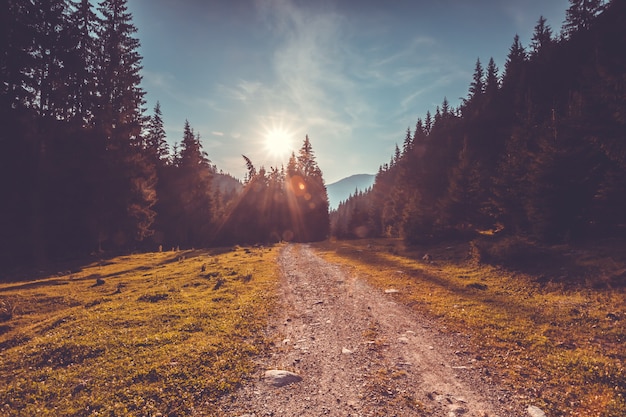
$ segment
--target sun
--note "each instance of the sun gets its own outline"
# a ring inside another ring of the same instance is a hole
[[[265,133],[265,147],[268,153],[275,157],[280,158],[288,156],[293,151],[293,134],[283,128],[273,128]]]

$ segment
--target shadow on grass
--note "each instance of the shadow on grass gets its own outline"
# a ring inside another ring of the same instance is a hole
[[[230,247],[183,250],[172,252],[170,256],[157,262],[142,265],[106,274],[95,273],[84,276],[77,276],[86,269],[101,266],[107,266],[126,262],[122,260],[115,260],[120,257],[129,255],[112,255],[108,257],[90,258],[68,262],[60,262],[45,269],[30,267],[17,268],[0,275],[0,284],[8,284],[0,288],[0,293],[51,286],[67,285],[71,282],[87,281],[108,278],[144,271],[150,271],[163,265],[203,256],[218,256],[233,251]]]
[[[548,322],[549,318],[542,318],[536,314],[536,308],[530,303],[526,303],[521,299],[512,294],[501,291],[495,291],[485,284],[468,279],[467,282],[462,282],[463,278],[452,278],[448,279],[442,274],[434,274],[427,271],[429,267],[437,267],[436,263],[429,265],[424,264],[424,268],[404,266],[397,260],[389,259],[387,254],[375,248],[365,249],[358,244],[343,243],[334,249],[338,255],[373,268],[380,267],[391,269],[402,269],[402,272],[410,277],[412,283],[419,286],[420,283],[431,284],[441,288],[451,293],[460,300],[464,300],[468,302],[481,304],[497,315],[507,317],[514,311],[516,316],[521,316],[532,320],[537,324]],[[402,257],[408,261],[418,263],[421,262],[412,257]],[[393,256],[403,256],[401,255],[389,254]],[[451,310],[454,305],[450,305]]]
[[[471,243],[475,258],[482,263],[500,266],[512,271],[516,271],[535,276],[535,281],[540,284],[555,283],[563,285],[565,289],[592,288],[598,290],[624,288],[626,284],[626,257],[624,253],[626,246],[626,241],[619,239],[607,239],[579,242],[569,244],[551,245],[540,244],[524,237],[514,236],[486,237],[475,240]]]

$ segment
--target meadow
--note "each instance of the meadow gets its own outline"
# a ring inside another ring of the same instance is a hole
[[[255,368],[254,358],[267,348],[268,342],[264,331],[276,301],[274,297],[278,274],[275,259],[279,251],[272,248],[235,248],[225,250],[200,250],[138,254],[103,260],[36,280],[20,275],[18,281],[0,284],[0,414],[7,416],[121,416],[212,415],[216,400],[235,389]]]
[[[268,353],[274,342],[267,331],[278,304],[279,271],[276,263],[281,245],[274,247],[235,248],[136,254],[101,260],[43,276],[19,274],[0,284],[0,414],[8,416],[156,416],[215,415],[218,401],[230,395],[259,369],[259,358]],[[626,348],[626,255],[622,241],[609,241],[577,246],[556,246],[530,250],[506,248],[486,248],[475,242],[450,242],[434,246],[406,247],[399,239],[320,242],[312,245],[326,260],[337,263],[382,289],[397,289],[394,298],[433,320],[433,326],[466,339],[467,350],[462,352],[487,381],[510,388],[519,402],[538,404],[549,415],[620,417],[626,415]],[[515,259],[514,265],[498,261]]]
[[[514,259],[515,266],[504,266],[496,262],[485,262],[480,259],[498,260],[497,250],[488,251],[472,242],[449,242],[435,246],[407,247],[398,239],[326,242],[316,246],[327,260],[345,265],[377,287],[398,289],[396,296],[399,301],[432,318],[440,329],[467,338],[468,351],[458,353],[477,360],[473,367],[489,369],[484,374],[485,378],[510,387],[522,403],[532,402],[541,406],[548,415],[620,417],[626,415],[626,290],[626,254],[623,241],[607,241],[584,245],[518,249],[504,248],[509,260]]]

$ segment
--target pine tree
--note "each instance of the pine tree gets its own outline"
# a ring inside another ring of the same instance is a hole
[[[186,119],[183,130],[183,137],[180,148],[180,162],[179,167],[186,169],[193,170],[203,166],[208,166],[208,159],[206,159],[206,154],[202,151],[202,147],[199,138],[191,127],[189,121]]]
[[[92,123],[97,104],[96,75],[97,41],[95,37],[98,24],[98,19],[89,0],[81,0],[72,4],[73,8],[69,15],[67,25],[69,48],[65,56],[64,75],[67,81],[68,117],[76,120],[79,126],[87,126]]]
[[[162,165],[166,162],[169,155],[169,148],[166,139],[166,133],[164,127],[160,102],[157,101],[155,106],[153,115],[149,118],[145,140],[145,145],[147,154],[156,166]]]
[[[470,85],[469,91],[468,100],[471,101],[481,96],[484,92],[485,88],[484,77],[484,73],[482,65],[479,58],[478,58],[476,62],[472,81]]]
[[[402,154],[402,153],[397,143],[395,144],[394,153],[392,159],[392,166],[394,166],[398,164],[401,158]],[[410,139],[410,130],[407,134],[407,135]]]
[[[310,141],[307,134],[305,139],[299,151],[298,158],[297,156],[298,166],[300,171],[304,177],[317,177],[321,176],[321,172],[317,164],[314,152]]]
[[[446,96],[445,98],[445,95],[441,106],[441,113],[443,118],[446,119],[451,113],[450,107]]]
[[[314,152],[307,134],[297,157],[297,176],[289,177],[290,166],[288,165],[287,171],[290,190],[297,198],[297,213],[292,213],[295,228],[297,219],[303,219],[302,227],[296,235],[301,240],[324,240],[328,235],[330,226],[328,197],[321,170],[317,164]]]
[[[34,76],[35,59],[33,55],[33,41],[35,34],[33,27],[30,23],[30,17],[35,13],[33,3],[20,0],[6,0],[1,3],[0,14],[0,81],[0,116],[2,116],[2,122],[10,122],[9,112],[16,109],[24,109],[32,106],[36,84]]]
[[[565,36],[569,38],[574,34],[578,32],[588,30],[592,24],[597,15],[603,11],[605,7],[603,0],[570,0],[570,6],[566,12],[566,19],[562,29]]]
[[[426,113],[426,115],[424,123],[424,130],[427,136],[430,134],[432,129],[433,123],[432,117],[430,112],[429,109]]]
[[[98,68],[98,80],[99,110],[96,120],[100,131],[104,133],[108,147],[116,148],[139,138],[144,119],[142,114],[143,110],[145,91],[140,87],[141,79],[141,57],[138,51],[140,45],[138,39],[133,36],[138,31],[132,22],[132,17],[127,7],[126,0],[103,0],[99,5],[98,9],[103,17],[98,32],[99,45]]]
[[[138,51],[139,42],[134,36],[137,30],[127,9],[126,0],[104,0],[99,5],[98,9],[102,17],[98,30],[98,58],[96,63],[98,108],[94,118],[96,130],[100,137],[104,168],[103,177],[98,179],[100,194],[97,205],[98,233],[100,244],[106,242],[115,247],[130,247],[152,234],[151,227],[155,214],[152,208],[156,201],[155,187],[156,183],[155,167],[148,159],[141,145],[143,141],[141,134],[145,119],[143,115],[144,92],[140,86],[141,57]]]
[[[407,128],[407,130],[405,138],[403,144],[402,154],[403,156],[408,155],[411,151],[413,147],[413,138],[411,134],[410,128]]]
[[[458,163],[452,168],[447,191],[444,197],[440,201],[439,205],[442,215],[443,223],[447,229],[455,229],[459,232],[466,232],[480,226],[484,226],[484,222],[480,217],[481,211],[481,207],[485,199],[486,184],[484,184],[485,177],[481,173],[481,166],[480,162],[475,160],[471,155],[466,142],[459,155]]]
[[[191,247],[207,245],[213,239],[213,207],[211,183],[213,174],[208,156],[203,152],[199,134],[194,131],[186,120],[183,131],[183,138],[180,146],[179,161],[175,174],[176,191],[179,196],[179,207],[178,212],[182,214],[177,220],[177,236],[180,245]]]
[[[539,54],[551,45],[553,41],[552,36],[552,30],[550,26],[546,24],[547,20],[542,16],[541,16],[536,24],[530,45],[531,51],[531,55],[537,55]]]
[[[35,0],[34,5],[35,17],[33,15],[35,36],[32,54],[35,60],[34,73],[36,81],[36,95],[37,99],[34,104],[40,115],[44,117],[56,118],[64,116],[62,98],[58,96],[64,89],[61,84],[63,81],[61,75],[63,66],[62,51],[68,47],[64,29],[65,23],[64,15],[65,7],[65,0]]]
[[[506,60],[504,73],[502,79],[503,88],[508,88],[510,84],[514,84],[517,82],[521,81],[521,75],[523,66],[527,58],[526,52],[520,41],[519,35],[515,34],[513,45],[509,48],[509,53]]]
[[[433,122],[433,128],[431,129],[435,130],[435,127],[441,127],[440,124],[442,118],[440,108],[439,106],[436,106],[435,114]]]
[[[493,99],[497,93],[499,88],[498,69],[493,59],[494,58],[490,58],[487,68],[487,73],[485,81],[485,93],[488,100],[493,100]]]

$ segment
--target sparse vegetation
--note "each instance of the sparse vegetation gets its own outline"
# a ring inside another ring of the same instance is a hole
[[[217,250],[210,251],[164,252],[126,256],[87,266],[78,272],[32,281],[21,277],[19,282],[0,284],[0,411],[3,416],[97,416],[214,415],[213,403],[221,396],[235,389],[254,368],[254,357],[268,346],[263,331],[273,306],[277,273],[274,260],[279,252],[259,248],[247,254],[243,248],[221,253]],[[96,279],[104,281],[101,285],[93,286]],[[258,261],[262,251],[263,262]]]
[[[334,241],[316,245],[327,259],[348,265],[381,289],[392,287],[400,290],[394,297],[415,309],[440,321],[440,327],[467,337],[478,361],[477,368],[492,368],[496,372],[485,376],[496,382],[502,381],[512,387],[521,401],[532,401],[540,406],[550,415],[617,417],[626,415],[626,352],[623,347],[626,339],[626,292],[623,285],[626,260],[623,241],[613,240],[578,246],[548,246],[538,249],[528,245],[506,244],[488,249],[502,261],[511,254],[523,256],[539,250],[544,256],[524,262],[514,262],[517,268],[489,264],[475,256],[475,248],[466,242],[441,244],[435,247],[405,247],[401,240]],[[430,262],[422,259],[427,251],[431,256]]]
[[[11,302],[7,299],[0,299],[0,322],[2,322],[10,320],[13,316],[13,307]]]

